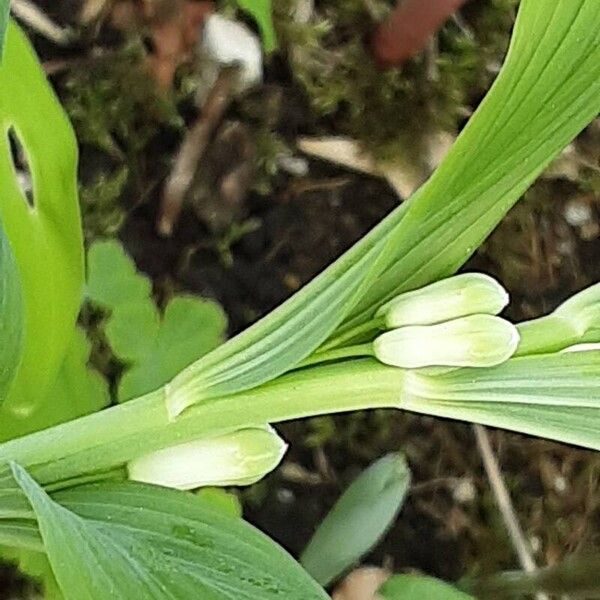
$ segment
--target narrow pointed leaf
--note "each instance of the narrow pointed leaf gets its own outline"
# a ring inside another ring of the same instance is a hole
[[[403,456],[398,454],[390,454],[373,463],[353,481],[321,523],[301,556],[300,563],[322,585],[327,585],[355,563],[377,543],[393,523],[403,503],[410,485],[410,472]]]
[[[595,0],[524,0],[521,4],[508,55],[498,78],[434,175],[410,200],[406,216],[394,232],[395,244],[387,259],[387,269],[352,313],[351,320],[355,323],[367,318],[378,304],[401,291],[418,287],[455,272],[478,247],[509,209],[549,163],[600,111],[600,4]]]
[[[488,369],[459,369],[442,375],[430,376],[415,372],[407,375],[401,407],[426,414],[480,423],[600,450],[600,351],[540,355],[515,358],[497,367]]]
[[[492,89],[432,178],[413,196],[326,271],[265,319],[191,366],[172,382],[169,410],[174,415],[196,401],[257,386],[294,367],[324,341],[345,320],[344,330],[369,320],[377,307],[400,291],[412,289],[450,274],[462,265],[549,162],[600,110],[600,4],[595,0],[523,0],[507,60]]]

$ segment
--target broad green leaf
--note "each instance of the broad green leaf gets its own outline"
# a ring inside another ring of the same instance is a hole
[[[0,408],[0,441],[10,439],[90,414],[108,406],[110,399],[107,383],[99,373],[88,366],[91,346],[82,329],[76,328],[71,336],[71,340],[59,370],[45,398],[26,418],[21,418],[10,411]]]
[[[347,489],[321,523],[303,553],[300,560],[303,567],[322,585],[326,586],[354,564],[377,543],[393,523],[402,505],[408,491],[410,482],[410,474],[405,460],[400,454],[390,454],[380,459],[368,467]]]
[[[13,253],[0,224],[0,406],[7,395],[11,384],[16,374],[22,354],[24,321],[24,307],[22,297],[20,281]]]
[[[386,600],[475,600],[472,596],[466,594],[460,591],[448,584],[437,579],[430,577],[418,575],[407,574],[405,575],[396,575],[389,579],[380,589],[378,593]]]
[[[10,0],[0,0],[0,62],[1,64],[4,49],[5,39],[6,30],[8,25],[10,5]]]
[[[515,358],[497,367],[489,369],[458,369],[445,374],[434,376],[413,372],[406,378],[401,407],[415,412],[479,423],[600,450],[600,350],[568,353],[538,355]]]
[[[87,486],[55,494],[52,500],[20,466],[12,464],[15,478],[27,496],[34,510],[47,554],[65,600],[127,600],[138,597],[150,600],[201,598],[208,600],[263,600],[276,599],[297,600],[326,599],[327,595],[283,550],[265,536],[238,518],[225,516],[221,511],[212,509],[192,494],[129,483]]]
[[[148,278],[137,272],[133,260],[127,255],[119,242],[113,240],[94,243],[88,253],[88,269],[87,296],[89,300],[110,312],[105,330],[107,338],[116,357],[128,366],[119,383],[118,396],[120,401],[128,400],[159,388],[190,364],[217,346],[223,341],[227,321],[222,310],[216,303],[191,296],[176,296],[170,300],[161,316],[151,296],[151,284]]]
[[[379,305],[401,290],[413,289],[450,274],[460,267],[555,155],[600,112],[600,4],[595,0],[522,0],[508,57],[499,77],[435,174],[419,191],[321,275],[267,317],[187,369],[172,382],[168,403],[171,414],[177,414],[188,405],[219,395],[233,393],[259,385],[292,368],[313,351],[345,320],[346,324],[338,333],[368,321]]]
[[[277,42],[272,15],[272,5],[271,0],[236,0],[237,4],[246,12],[252,16],[258,25],[261,35],[265,52],[271,52],[277,48]]]
[[[4,55],[0,70],[0,217],[14,253],[20,277],[25,308],[25,331],[23,356],[9,395],[3,408],[22,418],[32,413],[45,400],[68,347],[80,305],[83,283],[82,239],[76,181],[77,149],[72,129],[51,88],[26,37],[14,23],[9,22]],[[16,175],[9,136],[22,147],[23,158],[31,172],[33,188],[31,202],[23,193]]]

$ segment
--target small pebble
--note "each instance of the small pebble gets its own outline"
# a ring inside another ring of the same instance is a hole
[[[295,177],[304,177],[308,175],[309,169],[308,161],[304,158],[285,154],[282,154],[277,157],[277,164],[282,170]]]
[[[455,485],[453,489],[453,497],[455,501],[461,504],[466,504],[470,503],[474,501],[476,497],[476,489],[471,479],[467,477],[460,479]]]
[[[568,202],[565,207],[563,213],[564,217],[568,224],[574,227],[581,227],[591,222],[593,218],[593,213],[589,204],[577,199],[575,199]]]

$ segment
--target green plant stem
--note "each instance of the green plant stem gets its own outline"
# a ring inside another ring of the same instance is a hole
[[[169,386],[142,397],[80,419],[10,441],[0,445],[0,462],[14,460],[29,470],[40,483],[47,485],[96,473],[100,474],[122,466],[135,457],[169,446],[204,437],[209,437],[248,427],[323,414],[336,413],[373,408],[400,407],[404,370],[384,366],[371,358],[301,370],[281,377],[272,382],[249,391],[200,403],[184,412],[174,420],[170,420],[164,403]]]
[[[341,346],[347,342],[355,340],[355,339],[385,328],[384,318],[378,317],[370,320],[362,324],[358,325],[339,335],[334,337],[321,346],[316,352],[320,354]]]
[[[308,357],[297,366],[297,368],[301,368],[312,365],[347,358],[352,358],[368,356],[373,356],[373,347],[372,343],[365,343],[356,345],[333,349],[316,353]]]
[[[551,314],[544,317],[520,323],[516,326],[520,335],[520,341],[515,356],[522,356],[555,352],[567,347],[584,341],[584,332],[577,329],[571,320],[555,314]]]

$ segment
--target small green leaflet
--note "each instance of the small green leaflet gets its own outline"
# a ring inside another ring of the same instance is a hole
[[[400,291],[415,288],[452,273],[461,266],[554,156],[600,112],[600,4],[595,0],[522,0],[508,58],[495,84],[433,177],[412,197],[316,279],[262,320],[185,370],[171,384],[172,396],[167,400],[170,413],[175,416],[189,405],[216,396],[238,392],[265,383],[292,368],[313,351],[338,328],[338,333],[368,321],[378,306]]]
[[[393,523],[404,501],[410,485],[410,472],[403,456],[396,454],[389,454],[370,465],[347,489],[321,523],[303,553],[300,560],[303,567],[322,585],[327,585],[355,563],[377,543]]]
[[[4,48],[6,30],[8,25],[10,6],[10,0],[0,0],[0,62],[1,64]]]
[[[116,240],[95,241],[87,252],[87,268],[86,297],[97,305],[108,310],[112,310],[129,302],[142,303],[150,298],[151,290],[151,283],[149,279],[138,272],[132,259],[127,256],[121,244]]]
[[[264,48],[266,52],[271,52],[277,48],[277,42],[272,15],[272,5],[271,0],[235,0],[240,7],[254,18],[259,28],[261,35]]]
[[[430,577],[417,575],[396,575],[389,579],[380,589],[378,593],[386,600],[476,600],[471,596],[460,591],[448,584],[436,579]]]
[[[222,310],[216,303],[191,296],[176,296],[169,301],[161,316],[151,296],[151,284],[148,278],[138,273],[132,260],[116,240],[94,242],[88,253],[88,271],[87,296],[90,301],[110,312],[105,329],[106,336],[116,357],[128,366],[119,383],[118,400],[124,401],[144,394],[160,387],[193,362],[223,342],[226,325],[226,318]]]
[[[327,600],[327,595],[301,568],[292,558],[268,538],[238,518],[224,515],[222,511],[215,510],[192,494],[129,483],[86,486],[59,493],[50,498],[25,470],[13,463],[12,469],[15,479],[28,498],[37,518],[42,539],[56,578],[66,600],[128,600],[138,597],[150,600],[179,600],[183,598],[200,598],[210,600]]]
[[[9,243],[0,224],[0,406],[6,397],[19,365],[22,353],[24,321],[24,309],[18,272],[14,257]]]
[[[77,149],[73,131],[44,74],[26,37],[13,22],[9,22],[3,59],[0,69],[0,217],[16,259],[25,307],[25,331],[23,357],[3,408],[23,418],[34,412],[45,399],[56,376],[71,338],[81,301],[83,282],[83,262],[82,239],[76,181]],[[9,135],[19,146],[23,161],[31,172],[33,187],[31,204],[27,199],[17,179]]]

